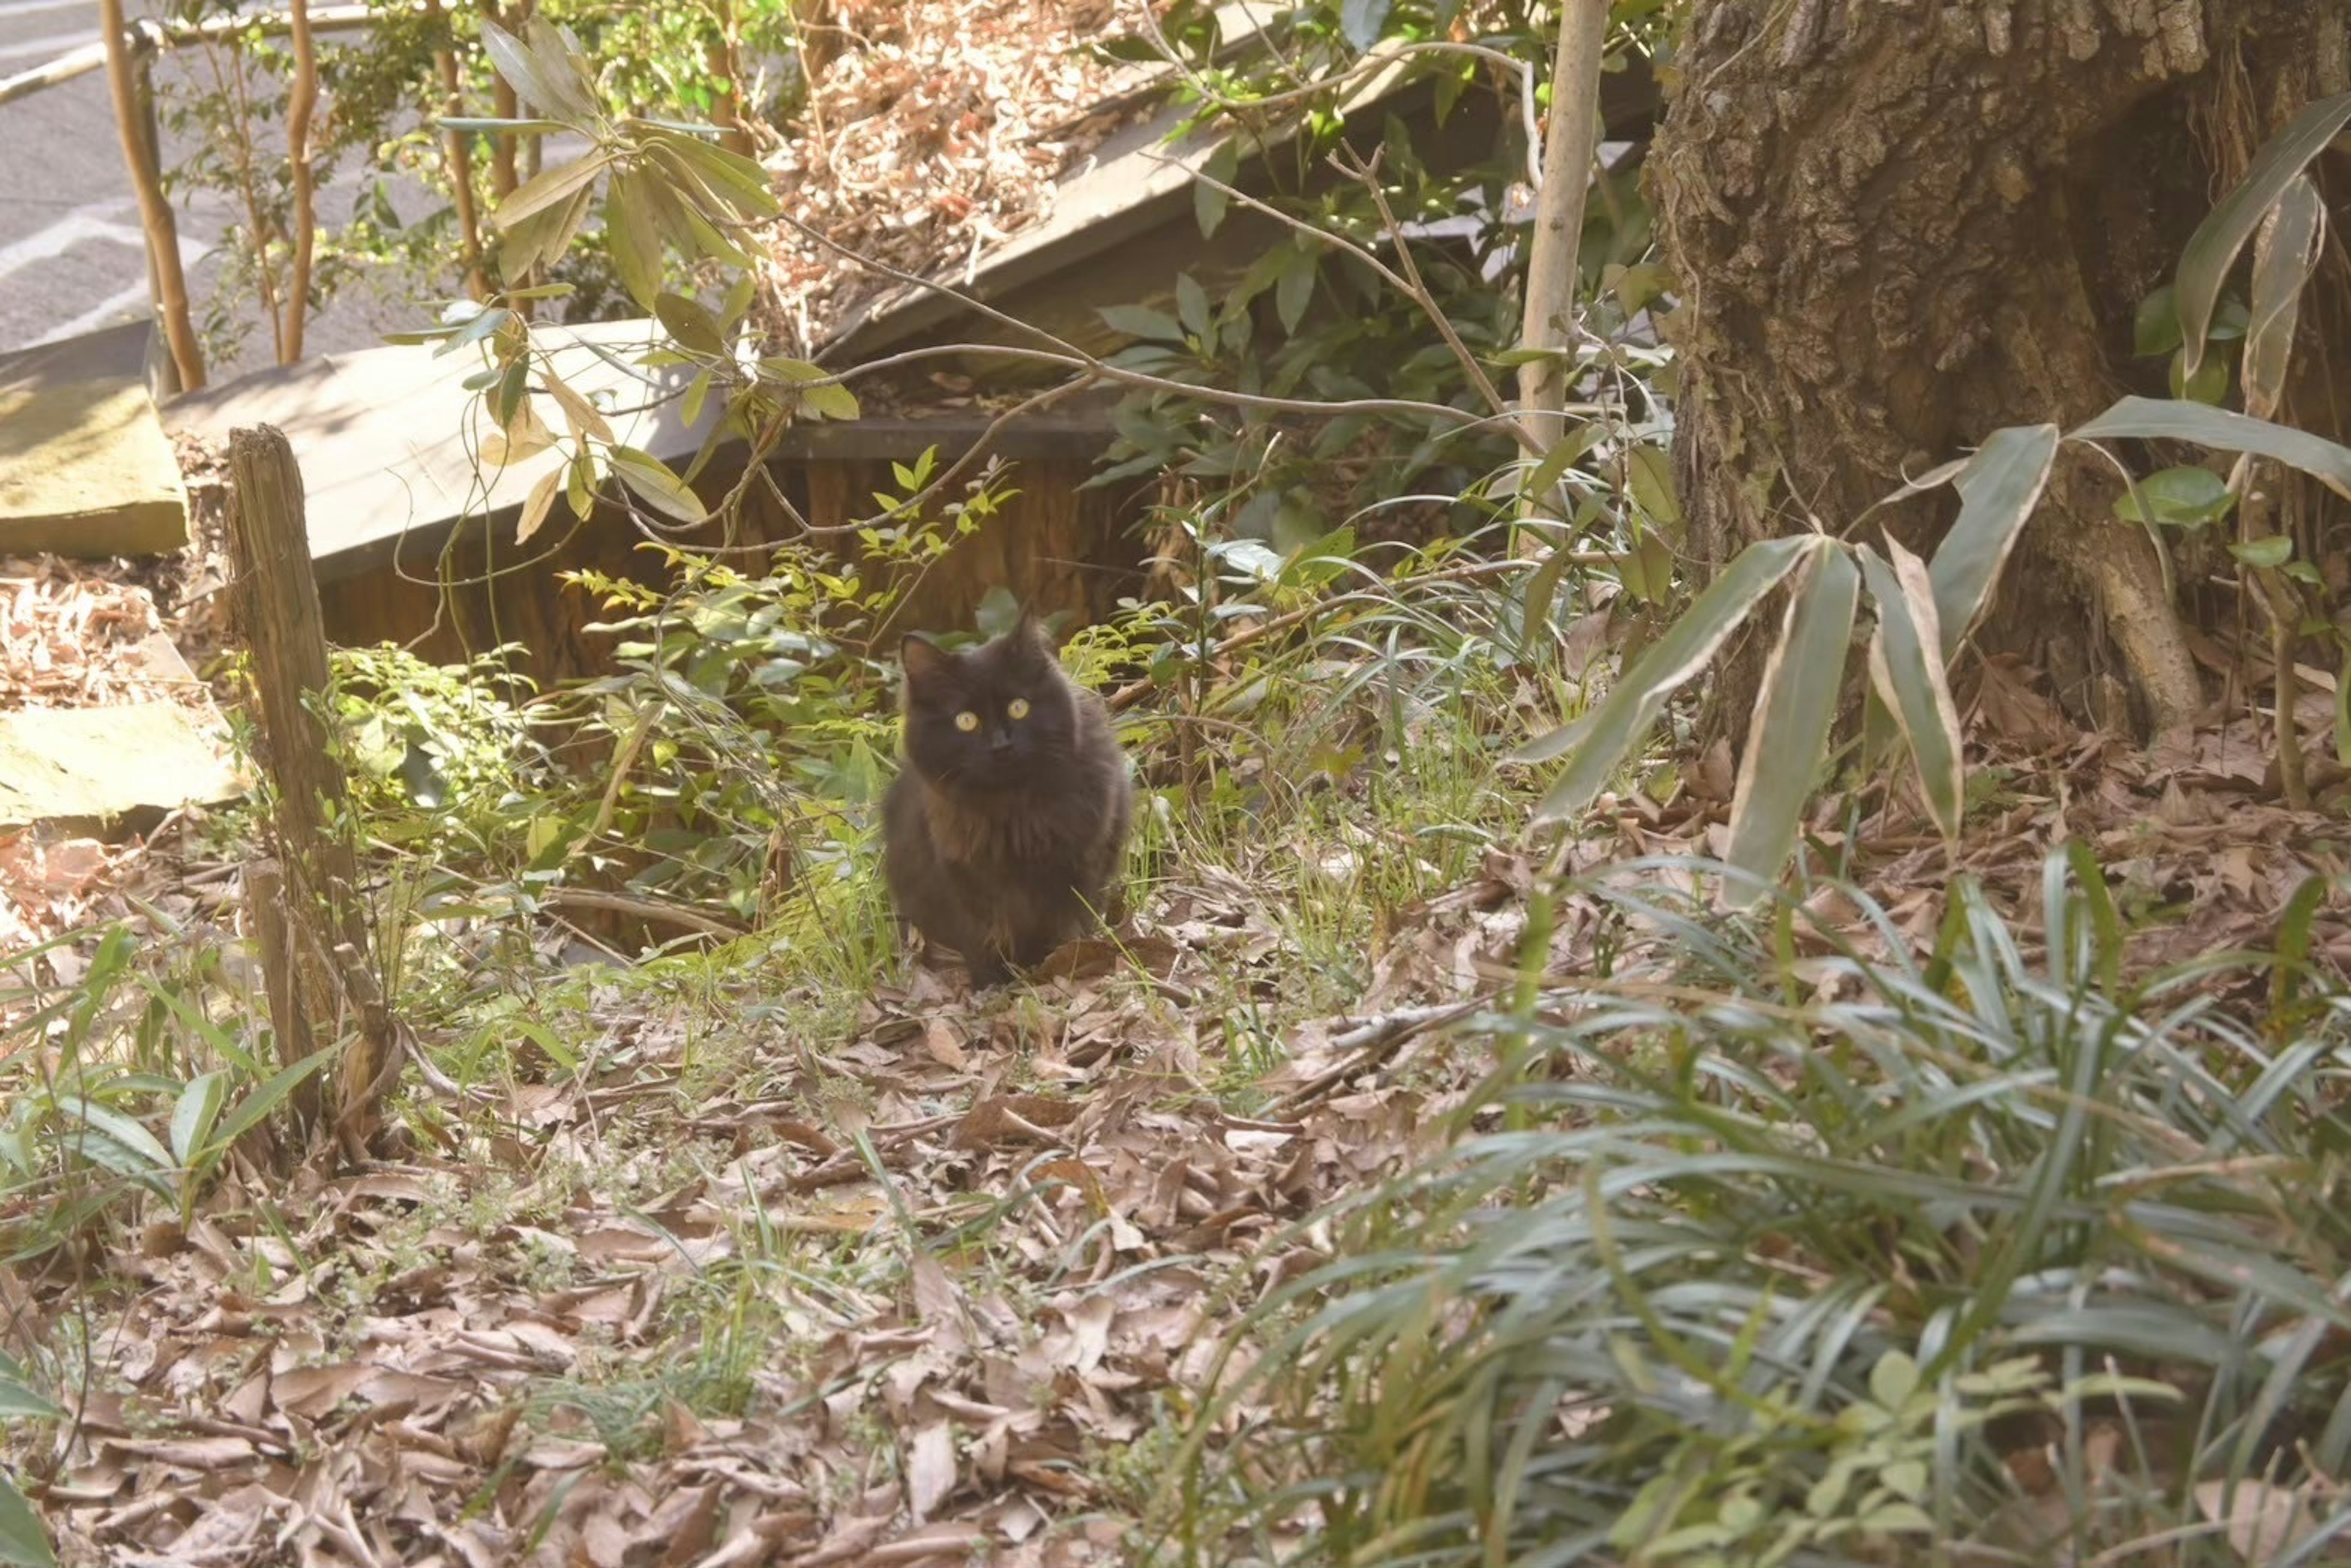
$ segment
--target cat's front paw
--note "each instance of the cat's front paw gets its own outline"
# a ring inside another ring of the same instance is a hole
[[[976,957],[967,962],[974,991],[990,990],[1008,983],[1013,977],[1011,969],[1000,960],[993,957]]]

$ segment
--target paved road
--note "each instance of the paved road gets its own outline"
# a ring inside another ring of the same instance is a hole
[[[145,313],[149,307],[143,246],[137,208],[116,135],[106,75],[100,71],[0,107],[0,351],[68,336]],[[28,69],[98,37],[98,0],[0,0],[0,78]],[[380,333],[416,315],[397,304],[362,297],[332,304],[306,331],[311,352],[360,347],[380,341]],[[219,267],[211,256],[231,218],[225,201],[200,192],[178,207],[181,248],[199,308],[214,286]],[[237,365],[214,367],[214,378],[266,365],[270,352],[266,327],[256,325]],[[340,217],[351,191],[350,181],[321,193],[322,208]],[[420,191],[394,200],[411,217],[422,215],[425,199]],[[241,318],[258,324],[258,307],[246,305]],[[167,166],[176,159],[168,135],[163,153]],[[132,15],[154,7],[131,0]],[[159,84],[172,67],[158,67]]]

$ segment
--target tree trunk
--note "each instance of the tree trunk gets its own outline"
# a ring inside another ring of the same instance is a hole
[[[2084,421],[2126,392],[2168,396],[2166,364],[2133,357],[2132,322],[2138,301],[2170,277],[2186,238],[2268,135],[2311,98],[2351,86],[2351,9],[2301,0],[2001,0],[1954,7],[1855,0],[1696,0],[1668,113],[1650,157],[1653,193],[1680,302],[1665,329],[1681,354],[1676,456],[1696,554],[1708,568],[1810,517],[1842,532],[1905,479],[1957,455],[2004,424]],[[2195,721],[2205,694],[2146,535],[2112,516],[2120,480],[2095,453],[2066,447],[1977,642],[2022,653],[2048,673],[2068,710],[2091,721],[2162,731]],[[1762,650],[1751,646],[1723,670],[1708,729],[1739,736],[1751,708]],[[1876,515],[1913,549],[1929,549],[1957,507],[1947,489]]]

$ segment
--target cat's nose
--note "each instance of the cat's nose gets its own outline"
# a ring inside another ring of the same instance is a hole
[[[990,743],[992,751],[1000,753],[1009,749],[1012,743],[1012,737],[1009,732],[998,729],[992,734]]]

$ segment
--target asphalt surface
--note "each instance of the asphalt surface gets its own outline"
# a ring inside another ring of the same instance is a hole
[[[0,107],[0,352],[73,335],[146,314],[151,306],[138,208],[116,131],[106,73],[102,69]],[[98,0],[0,0],[0,78],[16,75],[98,37]],[[410,306],[364,293],[331,303],[306,329],[311,352],[372,346],[384,331],[424,315],[427,301]],[[214,254],[232,219],[227,201],[207,192],[176,204],[180,244],[202,329],[202,307],[215,287],[219,268]],[[252,328],[236,361],[210,367],[213,379],[263,367],[271,360],[270,338],[256,304],[238,302],[237,317]],[[355,182],[347,179],[320,192],[321,209],[331,219],[346,214]],[[421,215],[425,198],[419,191],[392,198],[411,216]],[[159,87],[180,65],[167,59],[157,67]],[[168,169],[179,154],[167,132],[162,153]],[[131,0],[126,8],[134,16],[153,7]],[[273,121],[264,134],[282,138],[282,126]]]

